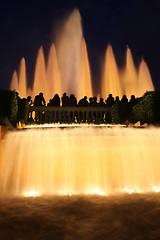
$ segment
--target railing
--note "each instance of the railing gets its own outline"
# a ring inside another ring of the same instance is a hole
[[[33,106],[35,107],[30,107],[29,114],[29,122],[32,123],[40,124],[45,123],[95,123],[93,124],[108,123],[109,121],[109,114],[110,108],[106,107],[59,107]]]

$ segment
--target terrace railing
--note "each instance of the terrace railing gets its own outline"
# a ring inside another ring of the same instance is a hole
[[[109,114],[110,108],[106,107],[65,107],[37,106],[32,106],[34,107],[30,107],[29,114],[29,122],[32,123],[38,124],[47,123],[95,123],[93,124],[108,123],[109,121]]]

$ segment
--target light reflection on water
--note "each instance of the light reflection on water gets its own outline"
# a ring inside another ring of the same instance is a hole
[[[42,239],[54,239],[58,240],[67,239],[73,240],[78,239],[85,239],[94,240],[109,239],[113,240],[122,239],[159,239],[160,213],[160,193],[144,194],[132,194],[121,194],[113,196],[87,195],[59,196],[47,196],[31,197],[27,198],[23,197],[18,197],[0,198],[0,239],[33,239],[37,240]]]

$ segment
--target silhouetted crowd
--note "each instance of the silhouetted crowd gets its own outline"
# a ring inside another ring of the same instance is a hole
[[[137,104],[137,101],[140,101],[133,95],[132,95],[130,100],[127,99],[126,95],[123,95],[122,99],[120,100],[118,96],[114,99],[115,98],[111,95],[113,94],[109,94],[108,98],[104,101],[103,97],[102,99],[101,97],[98,103],[97,101],[97,97],[96,96],[88,98],[90,99],[88,100],[87,101],[87,96],[84,96],[82,99],[81,98],[77,104],[77,100],[74,94],[71,94],[70,97],[65,94],[67,93],[63,93],[61,100],[58,94],[55,94],[53,98],[49,100],[49,104],[48,102],[47,106],[60,106],[60,103],[62,103],[62,107],[74,107],[78,106],[83,107],[111,107],[114,103],[119,102],[128,102],[133,106]],[[45,100],[42,92],[38,94],[40,95],[36,95],[34,101],[34,103],[29,95],[28,98],[27,97],[30,106],[34,105],[35,106],[46,106],[46,101]]]

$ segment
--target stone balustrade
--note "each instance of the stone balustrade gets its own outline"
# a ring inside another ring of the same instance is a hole
[[[29,122],[32,123],[40,124],[45,123],[92,123],[97,124],[104,123],[108,123],[109,118],[109,114],[110,108],[106,107],[78,107],[80,106],[72,107],[60,107],[40,106],[32,106],[34,107],[30,107],[29,114]]]

